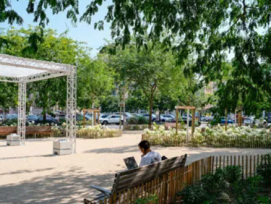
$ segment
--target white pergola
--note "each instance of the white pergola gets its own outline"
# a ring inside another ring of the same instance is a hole
[[[21,141],[24,145],[25,141],[25,137],[26,129],[25,131],[26,121],[26,84],[30,82],[38,81],[62,76],[67,76],[67,94],[66,117],[66,136],[69,141],[72,142],[72,147],[73,153],[75,153],[76,145],[76,96],[77,84],[76,67],[71,65],[65,64],[55,63],[46,61],[42,61],[0,54],[0,81],[7,82],[18,83],[18,119],[17,134],[21,136]]]

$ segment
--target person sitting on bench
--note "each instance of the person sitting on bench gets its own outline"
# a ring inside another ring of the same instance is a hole
[[[162,161],[161,160],[161,155],[157,152],[151,150],[150,147],[150,143],[146,140],[142,140],[138,145],[140,150],[143,154],[142,155],[141,161],[139,167],[149,165],[154,163]]]

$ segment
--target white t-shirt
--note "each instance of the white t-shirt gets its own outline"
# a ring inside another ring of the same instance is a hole
[[[158,162],[162,161],[161,160],[161,155],[157,152],[151,151],[149,152],[141,158],[141,161],[139,166],[144,166],[148,165]]]

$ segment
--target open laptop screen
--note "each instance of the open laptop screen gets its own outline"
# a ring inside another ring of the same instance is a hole
[[[124,161],[128,170],[134,169],[139,167],[138,166],[138,165],[134,157],[127,157],[129,158],[125,158]]]

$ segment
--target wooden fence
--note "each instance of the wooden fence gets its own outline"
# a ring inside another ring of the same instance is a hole
[[[183,168],[171,171],[167,174],[148,182],[142,184],[134,188],[124,190],[121,192],[98,202],[100,204],[104,203],[107,204],[134,204],[136,200],[149,198],[151,195],[155,195],[158,200],[157,204],[182,203],[181,198],[177,196],[177,193],[181,191],[188,185],[192,185],[201,180],[202,176],[213,173],[219,168],[223,169],[227,166],[241,166],[243,178],[244,179],[255,175],[257,167],[260,163],[268,163],[268,161],[264,155],[223,155],[219,156],[211,156],[191,163]],[[150,201],[144,203],[155,203]]]

